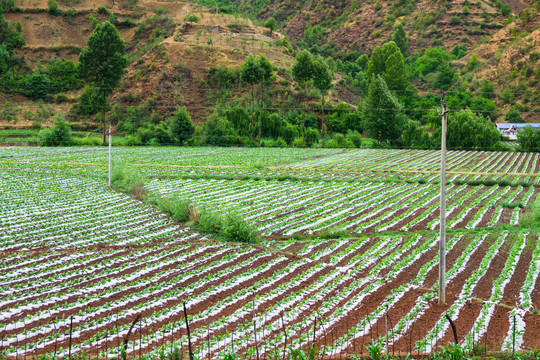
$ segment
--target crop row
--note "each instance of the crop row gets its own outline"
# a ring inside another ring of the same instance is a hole
[[[187,229],[174,225],[170,219],[150,207],[123,194],[107,189],[102,182],[86,178],[36,174],[32,176],[14,172],[0,174],[0,186],[3,190],[0,194],[0,226],[3,230],[1,236],[0,250],[11,251],[42,247],[53,247],[57,248],[76,247],[101,244],[118,245],[147,243],[161,239],[171,241],[182,238],[186,239],[197,235]]]
[[[422,184],[392,183],[371,182],[360,184],[339,183],[329,188],[325,182],[308,182],[233,180],[188,180],[154,180],[146,186],[148,190],[162,197],[174,195],[190,200],[201,206],[208,206],[217,211],[228,211],[233,208],[258,227],[264,236],[284,235],[289,236],[301,232],[311,234],[335,227],[345,228],[354,233],[379,232],[390,230],[428,229],[435,230],[439,223],[437,211],[439,191],[436,185]],[[499,223],[517,224],[519,214],[525,211],[517,207],[513,209],[500,207],[507,203],[520,203],[523,208],[536,200],[539,190],[534,187],[477,187],[452,185],[448,189],[448,205],[447,219],[450,228],[471,228],[486,227],[494,218]]]
[[[254,351],[252,339],[256,337],[265,356],[284,345],[283,327],[286,331],[288,344],[296,348],[315,336],[321,352],[329,354],[350,351],[352,346],[366,344],[374,328],[382,327],[387,309],[395,321],[393,332],[398,343],[412,324],[424,329],[423,318],[428,310],[433,311],[437,286],[432,276],[437,270],[437,236],[398,236],[308,243],[300,247],[296,257],[289,258],[269,251],[243,246],[209,243],[197,246],[185,244],[165,248],[149,247],[133,251],[119,250],[100,252],[89,251],[78,257],[66,256],[64,267],[56,253],[44,253],[29,273],[31,277],[12,287],[15,273],[6,266],[0,275],[7,275],[0,294],[0,332],[5,354],[12,356],[29,351],[33,353],[67,353],[70,326],[75,340],[72,352],[97,351],[104,355],[106,346],[111,355],[119,351],[115,340],[126,335],[133,317],[142,313],[145,331],[133,338],[128,351],[159,352],[163,340],[172,338],[177,345],[188,344],[183,324],[183,300],[187,303],[193,340],[198,356],[223,354],[233,347],[242,353]],[[537,284],[538,236],[522,232],[499,234],[454,235],[448,238],[448,285],[459,293],[446,311],[455,319],[485,280],[494,279],[490,302],[507,302],[522,293],[519,308],[539,306],[540,300],[530,295]],[[428,329],[415,340],[418,350],[425,350],[449,331],[442,312],[433,329]],[[465,326],[479,336],[493,315],[489,311]],[[528,273],[516,293],[508,293],[508,281],[518,270]],[[526,339],[527,331],[536,331],[535,325],[524,318],[521,338]],[[532,258],[525,268],[514,266],[527,254]],[[496,266],[495,259],[506,264],[500,269]],[[326,341],[329,330],[333,333],[331,342]],[[518,346],[530,346],[524,339]],[[10,294],[25,301],[14,301]],[[315,316],[320,325],[314,328]],[[283,248],[296,244],[289,241]],[[33,289],[43,286],[43,291]]]

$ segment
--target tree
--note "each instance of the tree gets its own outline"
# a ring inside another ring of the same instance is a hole
[[[517,132],[517,140],[519,147],[521,151],[536,152],[540,151],[540,129],[535,130],[532,126],[525,126],[522,130]]]
[[[305,147],[305,120],[307,109],[306,105],[307,91],[307,86],[309,82],[313,79],[315,71],[315,62],[311,53],[306,50],[302,50],[296,57],[296,62],[293,67],[292,71],[295,82],[301,84],[304,90],[304,96],[303,98],[305,110],[303,115],[302,130],[302,139],[303,147]]]
[[[362,54],[355,62],[362,70],[365,70],[367,68],[369,61],[369,59],[366,54]]]
[[[306,145],[309,147],[313,146],[314,143],[318,140],[320,136],[318,130],[310,127],[311,128],[307,128],[306,133]]]
[[[261,67],[260,63],[254,56],[250,54],[242,65],[240,69],[241,78],[243,82],[251,85],[252,100],[251,109],[251,140],[253,140],[254,119],[253,121],[254,111],[253,107],[254,105],[254,85],[258,83],[263,79],[264,75],[264,71]]]
[[[368,81],[372,80],[374,75],[379,75],[384,73],[385,69],[385,64],[386,60],[384,58],[382,50],[380,47],[376,47],[373,51],[367,67],[366,74]]]
[[[451,114],[448,118],[447,144],[449,149],[471,149],[494,150],[499,149],[501,144],[501,135],[492,122],[481,115],[476,115],[470,110],[465,110]],[[437,134],[439,142],[440,140],[440,129]]]
[[[259,65],[262,71],[261,84],[261,103],[264,103],[264,87],[265,83],[270,83],[274,78],[274,67],[265,55],[258,58]],[[259,111],[259,127],[258,146],[261,147],[262,123],[262,111]]]
[[[103,120],[103,145],[106,145],[106,128],[104,112],[108,105],[108,97],[112,94],[113,89],[117,88],[128,64],[125,54],[125,46],[124,42],[115,26],[108,22],[98,25],[88,39],[87,46],[81,52],[79,56],[79,74],[96,89],[102,100],[101,116]]]
[[[195,130],[192,120],[190,115],[185,107],[179,107],[176,112],[173,118],[169,119],[171,135],[178,140],[181,145],[186,141],[191,138]]]
[[[404,58],[400,51],[398,51],[391,54],[387,59],[385,63],[385,71],[383,77],[389,89],[394,90],[402,90],[406,88],[408,84],[408,82]]]
[[[401,23],[400,23],[396,26],[392,39],[397,46],[398,46],[402,54],[406,56],[408,52],[409,46],[409,40],[404,30],[403,24]]]
[[[395,95],[389,91],[384,79],[379,75],[374,75],[369,87],[367,103],[364,111],[365,115],[365,129],[368,135],[380,143],[383,141],[389,141],[392,143],[399,138],[403,130],[405,118],[401,112],[402,106]]]
[[[332,87],[333,74],[326,63],[323,59],[317,59],[314,64],[314,75],[313,79],[314,87],[320,92],[321,96],[322,114],[324,114],[325,110],[325,97],[329,91]],[[320,136],[323,137],[324,116],[322,116],[320,126]],[[322,138],[321,139],[322,144]]]
[[[270,34],[271,34],[276,30],[277,26],[277,24],[275,18],[271,17],[264,23],[264,27],[268,28],[270,30]]]
[[[518,111],[513,107],[511,107],[505,116],[505,121],[511,123],[522,123],[524,122],[523,119]]]

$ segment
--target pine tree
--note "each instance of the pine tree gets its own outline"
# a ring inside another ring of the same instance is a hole
[[[403,130],[405,118],[401,112],[402,106],[395,95],[389,91],[384,79],[380,75],[376,75],[371,79],[366,107],[364,111],[365,119],[365,129],[369,137],[373,138],[379,142],[388,141],[392,143],[399,138]]]
[[[390,55],[386,61],[385,66],[385,71],[383,77],[389,89],[394,90],[404,90],[407,86],[408,82],[405,64],[403,56],[401,52],[397,51]]]
[[[396,27],[393,36],[392,40],[394,41],[399,48],[402,54],[405,56],[408,54],[409,44],[409,39],[408,39],[406,34],[402,23],[399,23]]]
[[[366,75],[370,82],[374,75],[379,75],[384,73],[385,69],[385,61],[381,47],[376,47],[373,51],[367,67]]]
[[[176,112],[173,118],[170,119],[170,128],[172,136],[177,139],[181,145],[193,135],[195,129],[191,119],[190,115],[185,107],[179,107]]]

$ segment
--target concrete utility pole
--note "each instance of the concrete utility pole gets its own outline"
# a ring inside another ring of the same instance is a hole
[[[111,123],[109,120],[109,164],[108,183],[108,187],[111,187],[112,169],[112,138],[111,127]]]
[[[448,114],[447,106],[444,102],[444,90],[441,96],[441,103],[442,111],[437,110],[438,114],[442,117],[441,148],[441,175],[440,192],[441,190],[440,199],[440,230],[439,253],[440,260],[439,265],[439,290],[438,294],[439,300],[439,305],[445,305],[446,302],[445,297],[445,292],[446,282],[445,278],[446,264],[445,258],[446,236],[446,144],[447,122],[447,112]]]

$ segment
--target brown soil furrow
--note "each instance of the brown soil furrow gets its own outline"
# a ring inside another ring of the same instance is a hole
[[[511,308],[497,304],[492,316],[485,335],[480,338],[476,340],[479,345],[484,347],[493,351],[500,350],[502,346],[507,333],[510,327],[510,321],[509,323],[508,313],[510,312]]]
[[[22,268],[26,268],[30,263],[33,266],[37,266],[45,263],[54,261],[60,258],[63,255],[59,253],[50,253],[51,256],[47,258],[40,258],[33,261],[22,261],[16,264],[16,260],[20,260],[22,259],[27,260],[31,257],[27,255],[22,256],[18,259],[6,260],[8,259],[2,258],[0,261],[5,266],[0,272],[0,278],[3,278],[8,275],[7,272],[11,272]]]
[[[489,223],[497,213],[498,209],[490,208],[489,208],[478,225],[477,224],[477,228],[483,228],[487,227]]]
[[[412,213],[407,216],[401,220],[396,224],[387,229],[387,231],[400,231],[401,228],[415,219],[427,209],[426,207],[418,207],[415,212]]]
[[[140,286],[116,292],[110,297],[107,300],[98,298],[93,301],[92,306],[98,308],[102,308],[106,304],[121,299],[125,296],[142,290],[141,287],[146,287],[149,285],[144,284]],[[115,313],[125,310],[149,300],[141,299],[134,299],[133,303],[125,304],[114,309]],[[188,282],[184,281],[179,281],[178,286],[186,286],[201,279],[208,272],[206,271],[192,279]],[[15,317],[23,319],[27,315],[40,311],[46,310],[46,308],[41,308],[37,309],[33,309],[20,313]],[[244,261],[254,254],[249,253],[247,254],[243,254],[234,260],[233,262]],[[77,315],[78,309],[64,311],[63,315],[66,317],[73,316]],[[51,321],[51,319],[45,318],[34,324],[33,327],[38,327]],[[211,271],[219,271],[223,270],[231,265],[230,263],[226,262]],[[164,294],[166,290],[162,290],[151,294],[155,297],[158,297]],[[71,302],[76,303],[79,297],[75,296],[76,297],[70,297],[66,302]],[[161,281],[164,282],[171,280],[176,274],[171,274]],[[176,268],[179,264],[170,264],[164,271]],[[205,265],[207,261],[196,264],[193,270]],[[155,272],[148,275],[147,279],[155,276]],[[97,320],[97,318],[91,317],[87,321]],[[209,281],[203,288],[205,288],[211,285]],[[235,274],[243,269],[237,269],[233,274]],[[96,293],[98,290],[88,294]],[[107,315],[100,315],[99,318]],[[12,330],[9,334],[16,331]],[[201,290],[202,288],[198,288],[197,290]],[[232,250],[228,252],[234,252]],[[221,255],[225,256],[226,254]]]
[[[498,253],[492,260],[487,271],[482,278],[480,278],[472,292],[470,298],[473,300],[468,303],[469,309],[461,313],[459,318],[454,321],[457,328],[459,328],[463,335],[467,334],[473,330],[474,323],[478,318],[483,307],[484,301],[489,301],[493,288],[493,281],[499,277],[506,261],[513,242],[510,235],[498,252]],[[446,342],[452,342],[453,336],[450,329],[448,329],[445,334],[444,338]],[[495,337],[495,332],[489,334],[490,338],[495,342],[500,340]]]
[[[431,250],[423,253],[421,257],[408,266],[407,270],[400,273],[394,278],[385,280],[386,284],[381,287],[367,297],[365,301],[360,308],[352,310],[347,314],[345,322],[340,322],[327,328],[325,331],[332,332],[333,336],[338,337],[342,336],[350,330],[350,325],[355,323],[350,319],[355,319],[356,323],[363,319],[367,313],[374,311],[395,288],[404,283],[408,283],[415,278],[419,270],[433,255],[437,248],[432,248]],[[320,300],[313,304],[305,315],[306,316],[314,312],[321,307],[323,302],[329,297],[335,295],[336,291],[333,291],[325,295],[325,299]],[[334,309],[341,307],[355,295],[364,288],[357,289],[347,296],[336,303]],[[384,277],[392,268],[386,267],[377,275]],[[398,261],[409,254],[414,250],[410,249],[399,257]],[[325,341],[321,336],[317,340],[319,343]],[[303,318],[303,313],[298,316],[299,320]],[[354,277],[359,278],[364,275],[358,274]],[[363,338],[360,338],[356,341],[360,344]],[[298,337],[292,337],[292,340]],[[417,245],[421,246],[422,242]]]
[[[457,222],[453,227],[455,229],[464,229],[468,223],[472,220],[477,213],[482,211],[484,209],[480,207],[475,207],[470,210],[465,217]]]
[[[60,279],[56,279],[51,281],[47,284],[48,286],[67,281],[76,280],[88,275],[84,273],[80,274],[76,272],[100,263],[104,260],[128,254],[130,252],[126,251],[119,254],[117,253],[103,254],[104,256],[100,257],[96,257],[88,262],[88,263],[75,266],[66,271],[62,271],[61,267],[59,272],[52,272],[56,268],[47,268],[42,270],[44,271],[51,270],[52,273],[44,274],[39,272],[25,274],[25,277],[18,281],[10,282],[10,287],[17,285],[21,285],[44,278],[46,276],[45,280],[46,280],[52,277],[61,277]],[[121,266],[125,263],[132,262],[127,259],[114,265],[117,267]],[[35,284],[24,286],[23,291],[28,289],[28,286],[35,286]],[[77,273],[76,275],[72,275],[69,273]],[[26,294],[15,294],[24,296]],[[41,283],[37,285],[44,286]],[[0,310],[2,309],[0,305]]]
[[[406,207],[400,209],[396,212],[392,214],[392,217],[386,219],[376,224],[373,224],[363,229],[362,233],[376,233],[376,231],[375,227],[377,226],[386,224],[388,222],[392,221],[393,217],[398,217],[409,209],[405,208]],[[389,210],[387,207],[385,210]]]
[[[410,312],[415,305],[418,299],[423,293],[432,291],[425,288],[421,288],[417,289],[412,289],[408,290],[407,295],[403,296],[393,307],[389,309],[389,313],[390,321],[394,323]],[[464,239],[460,240],[467,243],[459,245],[457,243],[447,255],[447,267],[451,268],[462,253],[461,246],[467,246],[470,241],[471,240]],[[405,351],[409,351],[410,344],[408,342],[409,338],[405,336],[394,345],[395,350]],[[372,336],[370,332],[370,334],[356,340],[352,345],[358,347],[369,342]],[[385,329],[385,320],[383,317],[371,327]],[[422,254],[428,259],[432,259],[438,249],[436,248]]]
[[[513,307],[520,306],[520,292],[525,282],[532,259],[533,253],[536,246],[540,246],[537,242],[537,237],[533,235],[528,235],[527,239],[527,243],[516,266],[513,274],[506,286],[501,301],[502,304]]]
[[[100,263],[104,260],[113,257],[117,258],[120,256],[125,256],[127,260],[116,263],[113,268],[122,268],[127,263],[131,263],[137,259],[129,258],[132,253],[129,249],[122,249],[121,252],[112,252],[108,254],[102,253],[107,256],[96,258],[89,263],[72,268],[68,272],[55,273],[54,276],[59,276],[66,275],[68,276],[49,282],[48,286],[64,283],[67,281],[71,282],[88,276],[88,274],[84,272],[79,274],[78,271]],[[157,263],[158,259],[143,263],[134,267],[121,271],[118,276],[126,275],[131,272],[135,272],[149,264]],[[84,286],[96,280],[94,278],[90,280],[85,280],[69,286],[70,289],[76,289]],[[151,256],[163,252],[163,248],[161,248],[144,255],[145,256]],[[179,254],[185,253],[187,251],[192,250],[193,246],[189,248],[182,249]],[[24,280],[31,280],[35,278],[39,279],[40,277],[36,276],[28,278]],[[62,291],[64,288],[57,288],[56,291]],[[41,294],[36,294],[35,298],[39,298]],[[13,284],[19,284],[26,281],[22,281]],[[74,275],[71,275],[72,272],[78,272]],[[100,277],[105,277],[108,275],[101,275]],[[4,308],[0,306],[0,311]],[[102,267],[100,271],[105,270]],[[50,278],[53,275],[49,275]]]
[[[283,236],[284,233],[288,228],[296,225],[295,221],[306,215],[303,211],[307,209],[313,208],[321,204],[332,200],[338,197],[347,195],[354,191],[353,189],[349,189],[344,193],[335,193],[331,196],[327,198],[323,198],[316,202],[310,202],[308,205],[275,215],[269,218],[267,218],[263,221],[258,223],[258,225],[263,225],[269,221],[274,221],[288,216],[294,214],[298,213],[298,215],[292,217],[289,224],[284,224],[279,230],[274,232],[274,236]]]
[[[413,329],[410,335],[410,339],[405,340],[415,342],[423,339],[427,333],[434,325],[435,321],[439,319],[457,299],[466,281],[477,268],[486,254],[489,247],[495,240],[494,237],[488,237],[477,249],[466,265],[463,271],[451,281],[447,284],[446,293],[446,305],[438,305],[438,300],[434,299],[429,302],[423,314],[415,319],[411,325]],[[427,288],[432,288],[438,280],[438,269],[435,268],[426,274],[426,281],[424,285]],[[457,321],[472,324],[472,319],[468,319],[467,311],[461,312],[460,317]],[[458,336],[462,337],[467,333],[462,330],[463,324],[460,323],[460,326],[456,325],[458,329]],[[400,348],[406,346],[404,338],[398,342]],[[447,262],[447,271],[450,265]],[[461,248],[457,244],[457,249]],[[469,306],[466,303],[465,307]]]
[[[115,316],[119,311],[131,309],[144,301],[144,300],[135,299],[130,303],[126,304],[117,308],[112,311],[107,311],[103,314],[95,315],[84,320],[87,322],[108,316]],[[153,307],[140,312],[143,318],[147,318],[153,313],[165,308],[170,308],[176,305],[181,305],[185,298],[175,297],[177,298],[168,298],[166,305],[161,305],[157,307]],[[210,296],[207,302],[198,305],[195,309],[202,310],[200,307],[205,308],[210,304],[214,303],[229,296],[232,290],[229,289],[227,292],[223,292]],[[77,341],[80,342],[90,339],[95,333],[95,331],[84,331],[77,334]],[[214,281],[209,281],[202,287],[195,289],[191,297],[202,293],[215,284]],[[256,262],[251,266],[258,267],[270,260],[270,256],[266,256],[256,260]],[[244,267],[226,275],[227,280],[245,271]],[[119,325],[127,325],[131,323],[132,319],[123,318],[119,320]],[[170,321],[162,322],[153,322],[151,327],[158,326],[158,329],[167,324]],[[58,346],[67,347],[69,339],[66,339],[58,342]],[[190,312],[197,313],[199,312],[194,309],[190,308]],[[71,313],[64,316],[67,318],[72,315]],[[183,284],[178,286],[180,287],[188,284]],[[44,321],[44,325],[48,323],[48,321]],[[104,323],[102,327],[106,327]],[[67,326],[67,330],[69,330],[69,326]],[[66,331],[65,327],[62,331]],[[200,276],[195,281],[201,278]],[[193,281],[188,282],[193,284]]]
[[[522,350],[529,349],[540,349],[540,336],[537,335],[540,334],[540,314],[527,313],[525,317],[525,333],[523,337],[523,343]]]
[[[236,284],[225,291],[212,295],[202,303],[198,303],[196,306],[188,308],[188,313],[195,314],[200,312],[206,310],[208,306],[224,299],[243,288],[250,288],[254,284],[263,278],[269,276],[277,270],[285,267],[289,263],[283,263],[275,267],[270,268],[259,274],[255,278],[240,284]],[[226,311],[212,316],[206,317],[203,320],[191,325],[190,328],[193,329],[204,328],[214,321],[222,318],[222,316],[231,314],[251,301],[251,296],[248,299],[241,302],[239,301],[231,304]],[[154,311],[164,308],[169,308],[181,304],[183,299],[173,299],[168,301],[167,305],[163,305],[158,309],[147,310],[142,313],[142,317],[146,318],[151,315]],[[170,320],[162,320],[148,324],[148,329],[157,332],[164,326],[168,324]],[[288,292],[275,299],[272,304],[276,301],[301,287],[307,286],[315,280],[312,276],[304,280],[302,284],[289,290]],[[313,265],[306,264],[287,276],[285,281],[289,280],[301,273]],[[174,339],[178,340],[182,334],[185,335],[185,333],[179,332],[174,334]],[[230,331],[237,326],[238,322],[226,327]],[[267,289],[261,295],[274,289],[278,284],[274,285],[276,286]],[[253,267],[257,267],[261,265],[262,261],[253,265]],[[329,269],[323,269],[322,272],[325,273]],[[236,274],[230,274],[228,278],[233,276]],[[315,274],[320,276],[321,272]],[[202,290],[196,292],[201,294]]]
[[[307,316],[321,308],[323,302],[329,298],[336,295],[341,289],[331,289],[327,294],[326,292],[324,299],[318,299],[315,303],[311,303],[308,309],[304,311],[295,318],[299,321],[305,316]],[[371,265],[363,269],[352,278],[346,279],[344,283],[339,288],[348,286],[354,280],[362,277],[366,275],[367,273],[374,265]],[[364,287],[356,289],[344,299],[340,300],[339,304],[335,305],[338,307],[346,302],[356,294],[360,291],[364,289],[365,285]],[[267,335],[267,342],[269,339],[279,335],[280,331],[275,331],[272,333]],[[336,266],[342,266],[348,263],[348,260],[344,259]],[[297,339],[299,335],[289,338],[292,340]],[[388,249],[389,251],[392,249]]]

